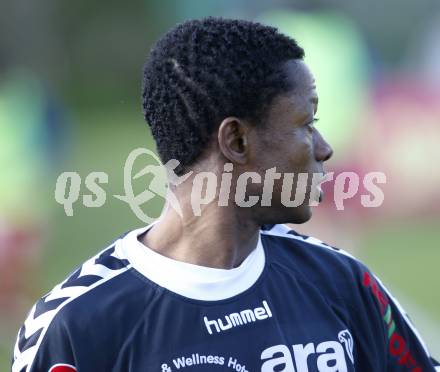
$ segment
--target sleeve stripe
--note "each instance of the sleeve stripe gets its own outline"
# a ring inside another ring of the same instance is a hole
[[[70,277],[60,284],[56,286],[47,296],[43,297],[43,302],[58,299],[65,298],[65,302],[60,302],[59,306],[54,309],[49,308],[40,312],[34,318],[36,305],[31,310],[23,326],[23,335],[26,339],[30,338],[39,332],[38,340],[32,345],[20,346],[20,331],[14,349],[14,359],[12,367],[12,372],[30,372],[39,348],[51,323],[60,310],[68,304],[79,297],[119,275],[131,268],[127,261],[114,255],[118,242],[116,242],[116,248],[115,244],[105,249],[86,262],[76,276],[77,271]],[[74,276],[72,283],[78,278],[92,274],[97,276],[96,281],[89,285],[65,286],[62,284],[69,283],[70,279]],[[110,269],[114,263],[115,259],[121,262],[117,269]],[[108,251],[113,251],[111,255],[106,254]]]
[[[390,292],[382,282],[380,279],[375,276],[374,277],[375,279],[380,285],[383,288],[387,295],[392,301],[395,305],[402,317],[405,321],[419,342],[422,346],[425,352],[428,356],[431,356],[427,347],[421,336],[409,318],[406,312],[403,308],[401,304],[399,302]]]

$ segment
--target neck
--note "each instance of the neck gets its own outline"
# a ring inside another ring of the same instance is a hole
[[[218,207],[214,201],[203,209],[201,216],[194,216],[190,208],[182,208],[182,218],[172,207],[166,207],[157,223],[141,238],[141,242],[155,251],[165,256],[176,260],[201,266],[224,269],[229,269],[239,266],[257,245],[260,226],[247,216],[242,215],[248,211],[243,211],[244,208],[226,207]]]

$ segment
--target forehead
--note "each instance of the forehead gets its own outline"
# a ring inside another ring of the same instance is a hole
[[[308,92],[312,93],[311,91],[315,90],[315,79],[312,73],[304,61],[300,60],[290,60],[285,63],[283,69],[287,79],[292,87],[295,93],[304,93]]]
[[[294,96],[305,99],[306,101],[310,101],[312,104],[317,105],[318,99],[316,88],[315,79],[312,73],[306,64],[301,60],[292,60],[285,63],[284,69],[287,79],[292,89],[287,95]]]
[[[293,60],[285,63],[284,72],[289,84],[292,88],[291,90],[275,98],[271,105],[269,112],[269,116],[285,114],[298,116],[311,115],[317,110],[318,100],[318,96],[316,90],[315,80],[313,75],[307,66],[303,61]]]

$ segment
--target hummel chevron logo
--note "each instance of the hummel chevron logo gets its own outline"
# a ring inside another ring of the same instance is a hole
[[[130,267],[128,260],[118,257],[115,252],[115,244],[114,244],[86,262],[79,268],[72,273],[65,281],[58,285],[49,293],[40,299],[32,308],[24,324],[19,331],[14,349],[14,359],[12,369],[13,372],[21,372],[26,370],[34,361],[37,351],[47,329],[58,312],[68,303],[97,286],[124,272]]]

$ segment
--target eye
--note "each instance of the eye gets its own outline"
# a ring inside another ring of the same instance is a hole
[[[306,124],[309,128],[311,130],[315,129],[314,128],[314,124],[318,122],[319,120],[319,118],[312,118],[314,119],[310,122]]]

